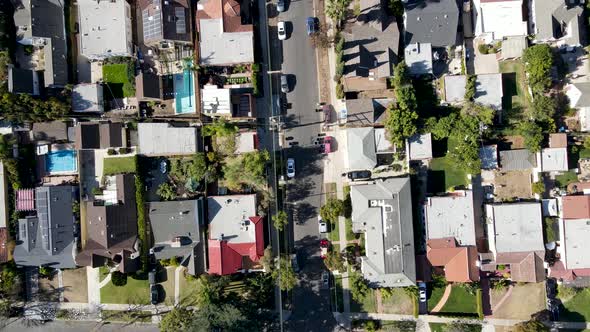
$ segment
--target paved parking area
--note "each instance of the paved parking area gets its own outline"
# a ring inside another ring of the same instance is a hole
[[[583,49],[579,49],[574,52],[562,53],[561,57],[567,66],[567,73],[568,81],[573,83],[580,82],[590,82],[590,75],[587,74],[590,72],[590,60],[587,55]]]
[[[499,66],[498,61],[495,54],[483,54],[479,53],[478,48],[479,43],[480,44],[484,42],[480,40],[476,39],[473,42],[473,50],[472,52],[473,56],[474,68],[475,74],[484,74],[499,73]]]

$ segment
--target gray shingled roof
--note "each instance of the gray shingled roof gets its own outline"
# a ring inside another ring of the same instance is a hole
[[[416,281],[416,269],[415,265],[410,180],[406,178],[392,178],[385,180],[379,180],[372,183],[351,186],[352,215],[353,231],[365,233],[366,255],[362,257],[362,271],[365,278],[373,285],[380,287],[402,287],[414,285]]]
[[[347,129],[348,151],[348,169],[372,169],[376,166],[377,162],[375,145],[374,130],[372,127],[365,127],[361,128],[351,128]]]
[[[577,101],[573,107],[590,107],[590,82],[583,82],[581,83],[576,83],[572,84],[575,88],[579,90],[581,94],[579,99]]]
[[[384,120],[386,108],[393,102],[393,99],[380,99],[361,98],[357,99],[350,99],[346,100],[346,104],[347,118],[346,122],[348,126],[370,126],[381,123]]]
[[[531,169],[537,166],[536,155],[528,150],[526,149],[521,149],[515,150],[500,151],[500,162],[502,171],[518,170],[522,170]]]
[[[431,43],[433,48],[438,47],[445,47],[451,45],[455,45],[457,38],[457,34],[459,11],[457,4],[455,0],[411,0],[404,5],[405,9],[405,33],[404,40],[406,45],[413,43]]]
[[[581,5],[568,5],[569,1],[563,0],[534,0],[535,23],[536,33],[535,38],[539,40],[548,40],[560,38],[564,34],[561,32],[562,24],[570,25],[569,35],[566,40],[567,44],[573,46],[581,44],[581,37],[583,25],[583,9]]]

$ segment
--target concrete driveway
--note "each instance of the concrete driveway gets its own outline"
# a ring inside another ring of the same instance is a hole
[[[473,61],[473,65],[474,74],[484,74],[499,73],[499,66],[498,61],[496,58],[496,54],[481,54],[478,50],[478,46],[484,41],[477,39],[473,39],[468,47],[471,57],[469,61]],[[468,67],[468,74],[469,72],[469,64]],[[467,39],[466,44],[467,46]]]

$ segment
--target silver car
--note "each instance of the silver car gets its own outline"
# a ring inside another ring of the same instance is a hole
[[[278,0],[276,6],[277,11],[280,12],[284,12],[285,10],[285,0]]]
[[[287,75],[281,75],[280,79],[281,91],[284,93],[288,93],[289,91],[288,79]]]
[[[288,158],[287,161],[287,176],[288,178],[292,178],[295,177],[295,162],[293,158]]]

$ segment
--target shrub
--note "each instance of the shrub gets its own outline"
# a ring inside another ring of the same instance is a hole
[[[180,265],[178,258],[178,257],[175,256],[170,259],[170,265],[176,267]]]
[[[253,86],[253,92],[254,96],[261,96],[261,90],[259,78],[259,72],[260,68],[259,64],[256,63],[252,65],[251,82]]]
[[[103,194],[103,190],[102,189],[98,187],[93,187],[91,191],[93,195],[101,195]]]
[[[479,53],[484,54],[488,54],[489,50],[489,46],[486,44],[480,44],[479,46],[478,44],[478,49]]]
[[[395,163],[397,164],[392,164],[391,166],[391,170],[395,172],[397,172],[401,171],[403,167],[402,166],[402,165]]]
[[[118,149],[118,153],[121,154],[126,154],[131,152],[131,149],[126,147],[121,147]]]
[[[482,293],[481,289],[477,289],[476,292],[476,296],[477,312],[479,320],[484,318],[483,307],[482,301],[483,301],[482,297]]]
[[[147,271],[149,263],[148,258],[148,245],[149,245],[146,232],[145,203],[144,182],[142,177],[143,175],[143,171],[142,165],[140,162],[140,157],[136,155],[135,160],[136,168],[138,171],[135,177],[136,203],[137,211],[137,215],[138,235],[140,242],[141,257],[141,261],[142,271]]]
[[[115,155],[118,153],[114,150],[116,149],[110,148],[107,150],[107,154],[110,155]]]
[[[579,288],[569,287],[561,285],[558,285],[557,297],[563,301],[561,302],[566,302],[574,297],[580,290]]]
[[[111,280],[114,286],[125,286],[127,282],[127,275],[122,273],[118,271],[114,271],[111,275]]]
[[[341,82],[337,82],[336,87],[336,95],[338,99],[344,99],[345,95],[343,86]]]
[[[539,181],[532,184],[532,190],[533,194],[537,194],[542,195],[545,191],[545,186],[544,182],[540,181]]]

